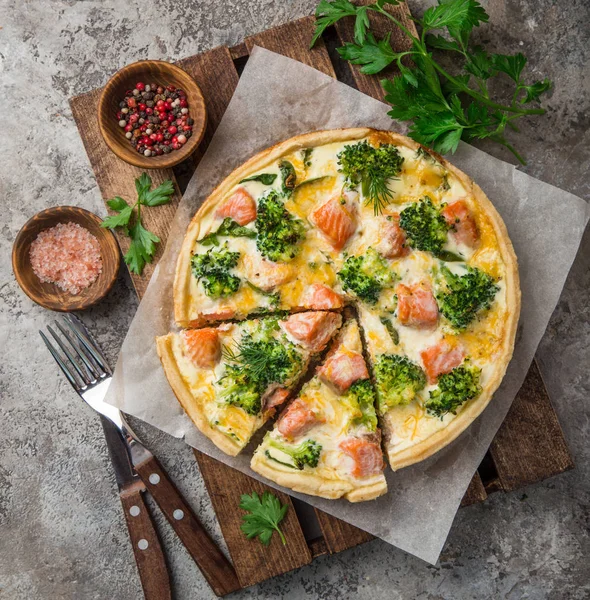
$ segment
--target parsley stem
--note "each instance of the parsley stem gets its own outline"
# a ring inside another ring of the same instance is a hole
[[[404,32],[408,37],[414,41],[419,43],[420,40],[413,35],[403,24],[382,7],[376,6],[378,7],[372,9],[384,15],[389,19],[396,24],[396,26]]]
[[[515,113],[519,115],[532,114],[545,114],[545,109],[523,109],[515,107],[507,106],[496,103],[490,100],[481,94],[473,90],[451,75],[437,63],[431,60],[427,52],[421,52],[427,61],[428,59],[434,68],[449,81],[466,93],[485,105],[502,111]]]
[[[279,529],[278,525],[274,527],[276,528],[275,529],[278,533],[282,541],[283,545],[286,545],[286,539],[280,528]]]
[[[491,139],[504,146],[510,151],[521,164],[521,165],[526,166],[527,163],[517,150],[501,135],[496,136],[490,136],[490,140]]]

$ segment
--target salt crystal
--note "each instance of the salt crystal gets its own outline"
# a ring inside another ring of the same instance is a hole
[[[58,224],[51,228],[41,231],[31,245],[30,252],[30,258],[33,270],[42,282],[49,283],[54,283],[60,288],[74,295],[78,294],[93,283],[102,271],[102,259],[100,251],[100,243],[88,230],[76,223],[69,222]]]

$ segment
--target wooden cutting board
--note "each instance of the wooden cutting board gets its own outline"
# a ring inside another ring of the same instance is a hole
[[[309,563],[318,555],[336,553],[372,539],[370,534],[291,498],[195,450],[195,455],[241,584],[246,587]],[[148,265],[141,276],[131,275],[137,294],[141,298],[163,250],[177,205],[186,186],[224,113],[239,79],[239,75],[252,48],[257,45],[292,58],[357,87],[361,91],[378,99],[384,98],[378,77],[364,76],[357,67],[346,64],[329,50],[352,38],[352,23],[338,23],[336,29],[328,32],[313,50],[308,49],[315,22],[312,17],[307,17],[249,37],[233,48],[221,47],[176,62],[197,81],[205,97],[209,119],[207,131],[201,147],[192,158],[172,170],[151,170],[150,175],[156,185],[169,178],[177,183],[177,191],[169,205],[141,211],[146,227],[163,239],[153,263]],[[547,478],[572,468],[573,464],[558,421],[543,383],[538,367],[535,361],[510,411],[463,498],[462,506],[484,501],[489,493],[500,491],[507,492]],[[125,198],[135,198],[134,180],[142,171],[119,160],[106,146],[98,129],[97,106],[101,88],[70,99],[73,114],[104,200],[120,195]],[[282,527],[289,542],[284,547],[275,535],[269,547],[246,539],[240,531],[241,512],[238,508],[241,493],[261,492],[269,489],[290,507]],[[387,20],[371,14],[374,27],[379,35],[389,32],[395,52],[408,48],[407,40],[396,30],[391,29]],[[411,29],[415,29],[405,3],[389,9]],[[128,250],[128,238],[117,235],[123,253]]]

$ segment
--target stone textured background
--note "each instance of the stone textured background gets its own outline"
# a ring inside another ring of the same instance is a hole
[[[18,230],[29,217],[44,207],[72,203],[104,215],[104,208],[67,103],[71,96],[102,85],[116,69],[141,58],[177,59],[223,44],[234,45],[247,35],[313,12],[316,1],[160,0],[151,1],[0,0],[0,95],[3,138],[0,165],[0,348],[0,599],[135,599],[142,595],[98,419],[82,405],[41,346],[37,330],[51,322],[53,315],[31,303],[14,282],[10,264],[11,245]],[[590,598],[590,444],[590,234],[588,230],[561,300],[539,350],[541,366],[577,465],[575,470],[513,494],[494,494],[485,504],[460,510],[438,566],[432,567],[377,540],[334,557],[322,557],[309,566],[233,596],[243,598],[336,598],[438,599],[580,600]],[[527,53],[530,77],[549,76],[556,84],[546,103],[549,115],[524,123],[517,145],[530,160],[526,172],[590,200],[590,3],[584,0],[497,0],[484,3],[492,19],[477,35],[491,50]],[[216,538],[220,533],[190,449],[182,443],[139,423],[136,428],[162,461]],[[116,287],[104,303],[83,316],[113,361],[137,305],[129,279],[123,272]],[[211,591],[175,536],[158,520],[170,563],[176,598],[213,598]],[[413,0],[410,8],[418,15],[431,3]],[[554,207],[556,219],[546,227],[559,227],[559,206]],[[483,147],[495,155],[510,160],[500,149]]]

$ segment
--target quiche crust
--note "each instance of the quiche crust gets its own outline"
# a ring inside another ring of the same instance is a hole
[[[216,428],[211,427],[198,400],[191,392],[181,375],[172,347],[173,334],[170,334],[156,338],[157,351],[169,383],[181,406],[200,431],[225,453],[231,456],[235,456],[242,450],[242,446]]]
[[[308,471],[287,471],[278,465],[276,466],[259,454],[255,454],[251,462],[251,468],[256,472],[281,486],[298,492],[330,499],[344,498],[351,502],[358,502],[375,499],[387,492],[387,485],[384,479],[361,486],[356,486],[351,482],[343,480],[335,480],[326,478],[316,472]]]
[[[456,439],[478,416],[488,404],[503,378],[513,353],[521,301],[517,259],[504,222],[481,188],[465,174],[442,157],[429,150],[430,155],[458,180],[491,225],[496,241],[496,246],[504,266],[505,306],[502,337],[498,349],[494,354],[492,368],[479,395],[465,404],[455,418],[427,437],[408,447],[396,451],[386,424],[382,424],[384,431],[384,444],[391,468],[396,470],[426,459]],[[208,226],[217,208],[231,190],[243,179],[287,155],[302,148],[323,146],[330,143],[359,140],[370,136],[384,143],[390,143],[417,151],[421,145],[397,133],[366,128],[351,128],[314,132],[295,136],[257,154],[235,170],[212,192],[189,224],[177,261],[174,285],[174,315],[179,328],[200,327],[209,321],[206,316],[191,317],[190,307],[193,300],[190,293],[191,270],[190,265],[193,249],[200,236],[208,232]],[[287,472],[256,457],[252,464],[254,470],[284,486],[300,492],[331,498],[344,496],[353,502],[374,498],[385,492],[379,483],[365,488],[348,489],[346,482],[335,483],[310,472]],[[173,355],[169,335],[157,340],[158,352],[172,388],[182,406],[201,431],[227,454],[234,455],[241,449],[225,435],[211,427],[204,418],[198,401],[194,398],[181,376]],[[238,311],[234,318],[246,318]],[[221,315],[218,320],[228,317]],[[217,320],[215,315],[209,320]]]

